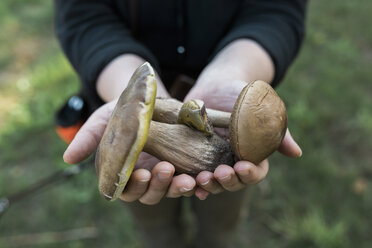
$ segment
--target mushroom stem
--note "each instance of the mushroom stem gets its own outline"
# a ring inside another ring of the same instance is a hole
[[[175,99],[169,98],[156,98],[155,105],[152,120],[160,122],[172,124],[176,124],[178,119],[178,115],[183,103]],[[214,127],[228,128],[230,121],[231,113],[207,108],[206,111],[209,119],[212,123]]]
[[[256,164],[260,163],[277,149],[283,140],[287,127],[287,116],[284,102],[280,98],[272,87],[268,83],[258,80],[250,83],[245,86],[239,95],[235,103],[232,113],[225,112],[211,109],[206,109],[208,117],[213,126],[218,127],[229,128],[230,142],[234,154],[241,160],[246,160]],[[153,120],[176,123],[181,108],[185,105],[175,100],[156,99]],[[194,122],[192,117],[190,122],[186,122],[197,129],[202,131],[198,122]],[[192,112],[192,110],[186,109],[187,111]],[[200,106],[201,109],[205,106]],[[173,113],[168,112],[173,110]]]
[[[177,172],[192,174],[196,174],[204,170],[213,171],[217,165],[222,164],[234,165],[233,154],[228,141],[225,140],[216,134],[210,136],[206,136],[201,132],[196,131],[182,124],[169,124],[152,121],[150,127],[148,137],[144,147],[144,151],[156,157],[161,160],[167,161],[173,164],[176,168]]]
[[[223,111],[216,110],[207,108],[206,111],[209,119],[215,127],[225,128],[229,128],[230,123],[231,113]]]

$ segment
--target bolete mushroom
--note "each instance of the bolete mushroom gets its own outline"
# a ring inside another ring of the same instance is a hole
[[[231,113],[229,112],[222,111],[211,109],[205,109],[204,105],[203,101],[199,100],[190,100],[189,102],[183,103],[175,99],[171,98],[156,98],[155,105],[153,115],[153,120],[165,123],[174,124],[178,123],[179,118],[179,114],[182,108],[189,104],[190,101],[200,105],[201,110],[203,107],[206,111],[208,116],[209,121],[216,127],[228,128],[230,123],[230,119]]]
[[[128,85],[121,95],[108,123],[96,153],[96,168],[98,176],[99,191],[105,199],[113,201],[120,196],[128,181],[139,155],[142,150],[162,160],[168,161],[174,165],[178,172],[185,172],[189,174],[195,174],[203,170],[213,170],[215,166],[222,163],[232,165],[234,161],[232,151],[228,142],[215,134],[208,136],[185,125],[177,124],[169,124],[151,121],[153,112],[156,93],[156,83],[153,69],[148,62],[137,69],[130,80]]]
[[[268,83],[258,80],[250,83],[243,88],[236,102],[232,113],[210,109],[206,109],[208,117],[213,126],[226,128],[230,128],[230,143],[235,155],[240,159],[249,161],[255,164],[257,164],[266,158],[278,148],[284,137],[287,126],[287,116],[285,106],[283,102],[272,87]],[[181,109],[189,102],[184,104],[173,99],[156,99],[153,119],[159,121],[170,123],[176,123],[180,118]],[[203,105],[203,101],[198,101],[193,104]],[[202,128],[195,126],[200,131]],[[197,123],[209,123],[205,121],[201,122]],[[201,110],[205,106],[200,106]]]

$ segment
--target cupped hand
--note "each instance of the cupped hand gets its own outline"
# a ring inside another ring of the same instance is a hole
[[[193,195],[196,184],[195,178],[185,174],[174,176],[175,169],[173,165],[167,162],[161,161],[150,155],[145,153],[141,153],[128,183],[123,193],[120,198],[124,201],[131,202],[137,200],[145,204],[150,205],[156,204],[164,197],[169,197],[174,198],[182,196],[189,196]],[[63,157],[65,162],[71,164],[78,163],[87,158],[96,150],[102,137],[107,124],[115,106],[117,101],[113,101],[104,105],[95,111],[81,128],[71,143],[66,150]]]
[[[215,194],[225,191],[237,191],[247,186],[256,184],[264,180],[269,170],[269,163],[267,158],[257,165],[247,161],[239,161],[235,163],[233,167],[226,165],[219,165],[214,172],[204,171],[201,172],[197,175],[196,180],[198,186],[195,191],[195,195],[200,199],[205,199],[210,193]],[[289,157],[298,157],[302,155],[302,151],[292,137],[288,129],[287,130],[286,134],[278,150],[280,152]]]
[[[169,197],[174,198],[184,196],[191,196],[196,185],[194,178],[185,174],[174,176],[175,168],[170,162],[160,161],[156,158],[144,152],[141,153],[134,170],[125,189],[121,195],[120,199],[127,202],[132,202],[138,200],[143,204],[152,205],[159,203],[163,197]]]
[[[217,166],[214,172],[204,171],[200,172],[195,179],[198,186],[195,191],[195,195],[201,200],[206,199],[210,193],[215,194],[225,191],[237,191],[249,185],[253,185],[262,181],[266,176],[269,170],[269,161],[266,159],[256,165],[247,161],[237,161],[232,167],[224,164]],[[201,79],[194,87],[186,97],[185,101],[192,99],[200,99],[204,101],[207,108],[215,109],[230,112],[232,112],[235,102],[239,94],[246,84],[245,82],[239,81],[218,84],[216,81],[211,84],[205,84]],[[302,155],[302,151],[291,135],[288,129],[287,130],[284,138],[278,149],[279,152],[289,157],[298,157]],[[223,130],[219,129],[218,133],[228,138],[228,130]]]
[[[261,181],[265,178],[269,167],[267,159],[257,165],[244,161],[239,161],[232,167],[225,165],[219,165],[214,172],[203,171],[195,178],[185,174],[178,175],[174,176],[175,168],[172,164],[157,159],[145,153],[141,153],[131,177],[121,197],[122,200],[129,202],[137,200],[145,204],[150,205],[156,204],[164,197],[169,197],[174,198],[182,196],[190,196],[194,194],[201,200],[206,199],[210,192],[215,194],[225,190],[230,191],[235,191],[243,188],[247,185],[255,184]],[[117,101],[113,101],[104,105],[92,114],[79,131],[74,139],[65,152],[63,157],[66,162],[71,164],[80,162],[85,159],[95,151],[102,137],[108,121]],[[187,97],[189,99],[201,99],[205,101],[207,107],[227,111],[231,111],[237,96],[245,84],[240,86],[236,83],[237,87],[215,87],[208,87],[209,91],[201,86],[196,85]],[[287,132],[278,150],[285,155],[292,157],[297,157],[301,155],[301,150],[287,130]]]

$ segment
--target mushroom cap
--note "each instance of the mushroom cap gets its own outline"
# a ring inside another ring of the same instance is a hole
[[[213,127],[211,122],[208,118],[205,106],[204,101],[197,99],[193,100],[190,100],[184,103],[181,108],[178,115],[178,120],[176,121],[180,124],[183,124],[193,128],[204,133],[205,135],[209,136],[213,135]]]
[[[99,193],[106,199],[112,201],[118,198],[124,189],[129,179],[139,155],[143,148],[146,142],[154,108],[156,93],[156,83],[154,71],[149,63],[145,63],[135,71],[130,80],[127,87],[122,93],[110,118],[98,148],[95,161],[98,178]]]
[[[285,105],[272,87],[266,82],[258,80],[250,83],[242,90],[234,106],[233,112],[231,116],[230,133],[230,143],[235,154],[241,160],[245,160],[257,164],[266,158],[278,148],[284,137],[287,126],[287,117]]]

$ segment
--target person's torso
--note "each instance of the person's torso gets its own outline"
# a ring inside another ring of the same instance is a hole
[[[138,40],[151,50],[158,60],[161,66],[166,69],[176,70],[180,68],[192,70],[201,70],[207,63],[216,46],[226,33],[232,24],[240,6],[241,0],[164,0],[160,1],[148,0],[112,0],[117,8],[119,14],[129,25]]]

